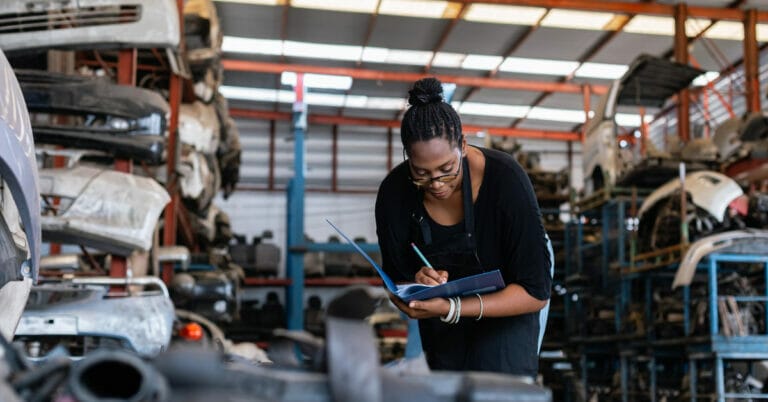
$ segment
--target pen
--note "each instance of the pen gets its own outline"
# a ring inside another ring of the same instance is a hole
[[[412,242],[411,245],[413,249],[426,266],[430,268],[434,268],[432,266],[425,257],[416,245]]]

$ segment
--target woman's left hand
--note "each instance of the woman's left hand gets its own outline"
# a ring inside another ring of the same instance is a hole
[[[420,319],[444,316],[448,314],[450,307],[450,303],[447,299],[441,298],[436,298],[418,301],[417,300],[406,302],[395,296],[390,293],[390,298],[397,307],[412,319]]]

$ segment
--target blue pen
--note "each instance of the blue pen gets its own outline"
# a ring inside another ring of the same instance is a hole
[[[411,245],[413,249],[427,267],[434,269],[416,245],[412,242]]]

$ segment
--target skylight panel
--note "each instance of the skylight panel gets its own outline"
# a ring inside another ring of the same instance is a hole
[[[574,61],[563,61],[543,59],[520,58],[516,57],[508,57],[500,67],[501,71],[509,72],[546,75],[566,76],[571,74],[575,69],[579,67],[579,63]]]
[[[697,78],[693,80],[692,85],[695,86],[706,86],[710,82],[714,81],[720,76],[719,72],[714,71],[710,71],[700,75]]]
[[[575,77],[596,78],[610,80],[614,80],[622,77],[629,67],[624,65],[586,62],[582,64],[575,72]]]
[[[316,74],[304,74],[304,86],[310,88],[327,89],[346,90],[350,90],[353,81],[351,77],[347,76]],[[296,73],[292,72],[283,72],[281,76],[281,84],[285,85],[294,86],[296,85]]]
[[[624,28],[624,32],[670,36],[674,36],[675,28],[674,18],[670,17],[666,17],[642,15],[636,15]],[[686,35],[690,37],[698,35],[708,24],[710,20],[700,19],[688,19],[686,22]]]
[[[744,36],[743,24],[738,22],[730,21],[719,21],[703,34],[705,37],[713,39],[736,40],[743,40]]]
[[[402,110],[405,106],[405,99],[401,98],[381,97],[368,97],[365,107],[369,109],[392,110]]]
[[[429,51],[408,50],[394,49],[389,49],[386,58],[385,62],[392,64],[417,65],[422,66],[427,64],[432,57],[433,52]]]
[[[435,57],[431,65],[435,67],[456,68],[460,68],[466,56],[465,54],[442,52],[435,53]]]
[[[256,39],[228,36],[223,37],[222,49],[224,52],[243,53],[270,55],[282,55],[283,49],[283,42],[279,40]]]
[[[349,12],[360,13],[372,13],[376,10],[377,0],[291,0],[291,7],[327,10],[332,11]]]
[[[409,17],[432,18],[436,19],[444,17],[449,3],[445,1],[406,0],[382,0],[379,10],[379,14],[388,15],[393,15]]]
[[[497,117],[514,118],[524,117],[531,108],[528,106],[495,104],[474,102],[463,102],[460,106],[458,110],[460,114]]]
[[[285,41],[283,53],[284,56],[327,59],[350,61],[357,61],[362,50],[361,46],[337,45],[290,41]]]
[[[529,26],[536,24],[539,20],[546,12],[546,8],[532,7],[524,7],[487,4],[472,4],[464,15],[464,19],[470,21],[490,23],[503,24],[528,25]]]
[[[344,106],[345,102],[345,96],[340,94],[332,94],[322,93],[308,92],[305,96],[305,100],[307,104],[312,105],[323,106],[336,107],[340,107]]]
[[[347,108],[363,108],[366,106],[368,98],[367,96],[353,95],[347,95],[345,99],[344,106]]]
[[[607,13],[580,11],[574,11],[562,9],[552,9],[545,17],[541,24],[542,26],[562,28],[589,30],[602,30],[613,18],[615,14]]]
[[[466,56],[462,63],[461,67],[465,69],[480,70],[491,70],[495,68],[503,61],[503,57],[499,56],[473,55],[471,54]]]
[[[757,24],[756,28],[756,32],[757,40],[760,42],[768,42],[768,24]]]
[[[583,123],[585,120],[585,115],[584,111],[567,109],[550,108],[540,107],[533,107],[526,117],[530,119],[553,121],[572,123]]]

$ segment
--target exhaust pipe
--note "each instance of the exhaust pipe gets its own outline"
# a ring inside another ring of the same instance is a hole
[[[69,390],[78,402],[162,402],[166,400],[168,395],[168,388],[165,378],[161,375],[150,365],[135,355],[122,351],[95,351],[87,356],[73,367],[69,380]]]

